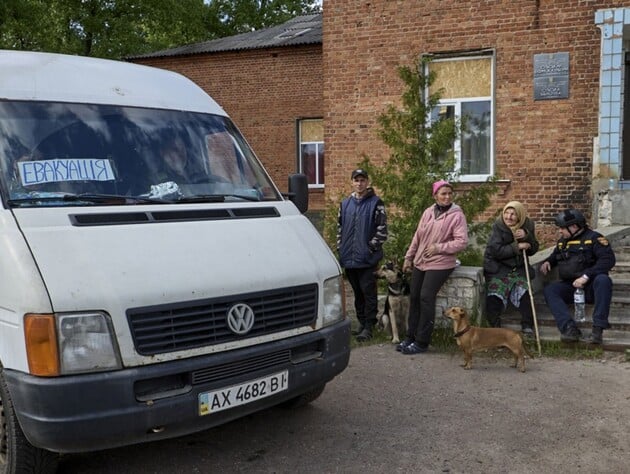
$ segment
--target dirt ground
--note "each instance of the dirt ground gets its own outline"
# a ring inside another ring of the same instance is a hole
[[[195,435],[114,450],[63,457],[60,473],[202,473],[207,472],[252,473],[408,473],[628,473],[630,437],[630,365],[619,353],[607,353],[598,360],[566,360],[551,358],[527,359],[527,372],[523,374],[509,367],[510,360],[502,355],[483,354],[474,358],[475,368],[467,372],[461,368],[461,354],[430,352],[414,356],[403,356],[388,343],[353,348],[348,368],[328,385],[322,396],[310,405],[294,411],[274,408]]]
[[[348,455],[369,460],[369,472],[398,471],[476,473],[501,473],[582,472],[599,473],[628,472],[627,448],[630,444],[630,365],[618,353],[607,353],[599,360],[565,360],[542,358],[527,361],[527,371],[524,375],[509,367],[508,356],[483,354],[474,358],[475,369],[467,371],[460,367],[461,353],[449,354],[428,353],[415,356],[405,356],[394,351],[389,344],[353,349],[350,366],[332,385],[331,389],[355,394],[355,402],[364,406],[362,421],[348,417]],[[356,448],[363,445],[367,455]],[[344,401],[340,406],[351,412]],[[366,425],[371,427],[371,435],[366,432]]]

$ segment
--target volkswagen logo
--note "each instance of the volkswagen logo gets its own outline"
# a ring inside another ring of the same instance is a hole
[[[227,323],[230,330],[237,335],[245,335],[251,330],[254,324],[255,320],[254,312],[252,308],[246,304],[243,303],[239,303],[232,306],[227,313]]]

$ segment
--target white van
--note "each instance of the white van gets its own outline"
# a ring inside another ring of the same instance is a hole
[[[0,386],[1,422],[0,469],[11,473],[33,465],[39,473],[54,470],[57,453],[89,451],[178,436],[208,428],[280,403],[304,404],[316,399],[327,383],[348,365],[350,325],[344,311],[341,270],[334,256],[312,224],[303,215],[307,201],[304,176],[290,178],[289,199],[284,199],[226,113],[200,87],[176,73],[127,63],[44,53],[0,51],[0,275]]]

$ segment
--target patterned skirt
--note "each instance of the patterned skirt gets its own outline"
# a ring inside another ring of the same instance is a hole
[[[521,297],[528,291],[528,287],[526,278],[520,275],[514,270],[507,275],[502,277],[494,277],[487,281],[487,296],[496,296],[503,302],[504,308],[507,308],[508,302],[512,302],[515,307],[519,307]]]

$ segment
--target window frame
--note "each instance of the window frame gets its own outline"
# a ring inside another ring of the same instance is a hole
[[[296,120],[297,137],[297,168],[299,173],[304,173],[303,150],[303,145],[314,145],[316,154],[315,165],[315,170],[314,172],[316,183],[308,183],[308,189],[323,189],[325,186],[325,173],[321,173],[323,183],[320,180],[320,168],[325,167],[325,149],[323,135],[321,141],[302,141],[302,127],[303,123],[311,121],[318,121],[322,123],[322,130],[323,128],[323,117],[304,117]]]
[[[494,50],[480,51],[468,54],[454,54],[430,55],[431,60],[425,66],[425,73],[428,74],[431,70],[431,64],[448,61],[458,61],[488,59],[490,60],[490,96],[464,97],[456,97],[440,98],[436,106],[454,107],[455,113],[455,118],[459,123],[462,119],[461,110],[464,103],[488,101],[490,105],[489,146],[489,169],[488,173],[473,174],[462,174],[462,131],[460,130],[453,144],[454,152],[455,165],[453,173],[458,175],[458,180],[462,182],[482,182],[495,175],[496,168],[495,139],[495,122],[496,118],[495,97],[495,74],[496,56]],[[425,95],[428,100],[429,92],[429,86],[425,90]],[[431,120],[432,112],[427,120]]]

